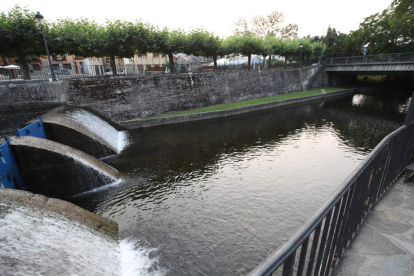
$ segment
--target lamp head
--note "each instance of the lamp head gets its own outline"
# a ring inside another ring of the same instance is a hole
[[[39,25],[43,25],[44,17],[39,13],[41,12],[37,12],[37,15],[36,13],[35,18],[36,20]]]
[[[300,48],[302,49],[304,45],[302,44],[304,43],[300,43]]]

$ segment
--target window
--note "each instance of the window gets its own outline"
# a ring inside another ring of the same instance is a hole
[[[71,64],[67,63],[63,64],[63,69],[66,69],[71,70],[72,68]]]
[[[147,58],[147,54],[137,54],[138,58]]]
[[[106,58],[105,62],[108,63],[110,63],[110,58]]]
[[[154,54],[153,58],[154,57],[155,58],[159,58],[159,55],[158,54]]]
[[[54,70],[58,70],[60,68],[59,64],[52,64],[52,66]]]

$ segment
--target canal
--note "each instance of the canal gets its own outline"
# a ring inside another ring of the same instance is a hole
[[[131,143],[119,156],[106,159],[108,163],[123,173],[123,181],[119,184],[71,198],[74,203],[119,223],[120,237],[133,243],[140,254],[153,260],[147,266],[143,265],[142,271],[149,275],[246,275],[273,251],[313,214],[383,137],[402,125],[410,97],[393,97],[358,94],[337,99],[247,114],[240,116],[135,130],[128,133]]]

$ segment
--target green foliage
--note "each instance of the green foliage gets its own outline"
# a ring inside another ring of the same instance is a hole
[[[175,68],[173,62],[173,54],[184,52],[188,51],[188,35],[184,31],[180,30],[172,30],[170,31],[167,27],[162,29],[154,29],[152,33],[152,44],[150,48],[152,52],[157,53],[161,53],[166,54],[169,58],[171,72],[175,72]]]
[[[197,29],[192,31],[188,36],[187,46],[185,52],[188,54],[192,54],[198,56],[213,57],[214,62],[216,63],[217,57],[220,55],[224,55],[227,53],[223,47],[223,41],[217,36],[202,29]]]
[[[8,57],[17,57],[22,70],[23,76],[26,79],[30,79],[30,74],[29,76],[26,60],[27,58],[36,57],[47,54],[44,46],[41,29],[36,23],[35,17],[35,13],[30,11],[26,8],[22,8],[16,5],[8,13],[0,12],[0,53]],[[46,33],[48,28],[47,23],[44,28],[45,28]]]
[[[363,45],[368,45],[369,50],[368,54],[382,54],[402,52],[414,52],[414,2],[411,0],[394,0],[388,9],[385,9],[383,12],[374,14],[364,19],[358,30],[353,31],[348,34],[339,33],[333,28],[329,27],[326,36],[319,38],[312,38],[320,41],[324,41],[327,46],[327,55],[331,57],[334,50],[335,56],[344,56],[361,55],[363,51]],[[336,45],[332,46],[335,41]]]
[[[80,56],[109,56],[113,74],[116,75],[117,70],[115,64],[115,57],[123,58],[126,57],[132,57],[136,51],[146,52],[151,43],[150,30],[151,27],[141,22],[130,22],[117,20],[115,21],[107,21],[105,25],[100,25],[93,21],[86,19],[63,19],[52,25],[51,32],[52,42],[56,47],[54,53],[66,54],[68,53]]]

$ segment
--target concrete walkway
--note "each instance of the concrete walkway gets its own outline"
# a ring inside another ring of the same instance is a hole
[[[403,183],[404,174],[398,181],[370,212],[363,225],[358,232],[353,242],[345,254],[334,273],[335,276],[353,275],[376,276],[414,276],[414,181],[412,178],[408,183]]]

